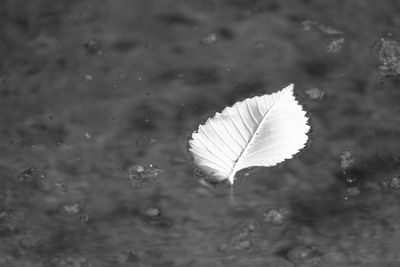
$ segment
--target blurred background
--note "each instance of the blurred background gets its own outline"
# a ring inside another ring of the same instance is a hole
[[[1,0],[0,6],[0,266],[144,266],[214,266],[398,266],[400,262],[398,251],[400,239],[400,141],[400,38],[400,1],[356,1],[198,0],[131,1]],[[245,98],[277,91],[293,82],[298,99],[308,113],[312,130],[306,148],[292,159],[273,167],[242,171],[234,187],[234,202],[230,201],[228,185],[209,186],[201,181],[188,152],[187,142],[198,125],[225,107]]]

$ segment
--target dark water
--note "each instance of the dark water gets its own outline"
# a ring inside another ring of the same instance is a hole
[[[0,172],[0,266],[186,266],[195,267],[214,266],[400,266],[398,250],[400,239],[400,135],[400,38],[400,1],[275,1],[271,0],[131,1],[3,0],[0,4]],[[248,97],[277,91],[291,82],[295,82],[295,92],[310,116],[312,131],[306,148],[294,158],[271,168],[261,168],[242,176],[233,188],[235,202],[231,204],[228,186],[207,187],[198,182],[187,148],[188,137],[205,119],[226,106]]]

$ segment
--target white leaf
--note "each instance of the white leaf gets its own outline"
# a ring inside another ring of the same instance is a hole
[[[310,129],[306,113],[293,95],[293,83],[285,88],[270,95],[266,95],[249,98],[235,104],[231,107],[226,107],[223,111],[210,118],[193,133],[189,149],[194,157],[194,161],[201,170],[221,181],[227,179],[233,185],[235,175],[239,170],[254,166],[272,166],[292,157],[306,144],[308,138],[307,133]]]

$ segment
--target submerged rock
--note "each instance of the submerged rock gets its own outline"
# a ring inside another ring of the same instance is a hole
[[[345,43],[345,38],[343,37],[336,39],[329,42],[326,46],[326,51],[329,53],[338,53],[343,47]]]
[[[285,223],[290,218],[292,214],[292,210],[289,208],[280,208],[278,209],[270,209],[262,214],[264,223],[265,222],[274,225],[281,225]]]
[[[360,194],[360,190],[359,187],[355,186],[351,186],[353,187],[348,187],[346,191],[348,195],[354,197],[354,196],[358,196]]]
[[[226,252],[244,252],[244,253],[253,251],[256,249],[257,245],[254,240],[254,231],[256,230],[257,226],[256,222],[250,221],[238,229],[238,231],[228,240],[230,241],[225,244],[224,243],[225,251]],[[222,251],[222,248],[219,248],[220,251]]]
[[[24,222],[27,220],[27,216],[25,210],[21,209],[9,208],[2,207],[4,208],[0,208],[0,219],[4,219],[12,223],[19,223]]]
[[[327,35],[343,35],[343,32],[336,29],[328,25],[323,24],[319,22],[311,20],[305,20],[301,23],[304,31],[310,31],[314,29],[314,30],[318,31]]]
[[[325,91],[324,93],[321,89],[316,88],[312,88],[307,90],[306,89],[306,93],[309,97],[309,98],[314,100],[317,99],[323,99],[325,95]]]
[[[58,181],[54,183],[53,187],[53,191],[65,193],[68,192],[68,182],[64,181]]]
[[[87,83],[93,80],[93,76],[89,74],[85,74],[83,79],[85,83]]]
[[[71,255],[67,256],[61,256],[53,257],[49,262],[49,266],[60,267],[93,267],[93,266],[89,259],[82,255]]]
[[[101,45],[100,41],[94,38],[92,38],[84,44],[84,47],[87,53],[93,55],[103,56],[104,54],[104,52]]]
[[[125,177],[131,185],[132,187],[136,189],[141,188],[143,184],[153,181],[158,178],[161,174],[165,172],[165,171],[156,167],[151,164],[148,166],[138,165],[134,165],[129,168],[125,176]]]
[[[396,176],[391,178],[385,179],[385,180],[381,182],[382,188],[387,191],[388,190],[400,190],[400,176]]]
[[[78,214],[82,212],[85,206],[85,203],[82,201],[78,200],[70,203],[65,203],[60,206],[60,212],[66,214],[70,215],[74,215]]]
[[[208,34],[202,38],[200,42],[203,44],[210,45],[214,44],[215,42],[216,44],[217,39],[217,35],[214,33],[210,33]]]
[[[16,180],[19,182],[32,182],[36,180],[41,177],[40,176],[39,171],[34,167],[29,167],[17,175]]]
[[[33,234],[28,234],[23,236],[22,236],[19,241],[19,245],[23,248],[28,249],[40,249],[46,241],[46,238],[42,236]]]
[[[159,209],[155,207],[149,207],[151,208],[147,208],[144,213],[145,213],[146,216],[151,217],[156,217],[161,215],[161,213],[160,209]]]
[[[341,161],[341,167],[342,169],[346,169],[350,167],[354,162],[354,159],[353,159],[350,151],[347,150],[341,153],[343,154],[340,155]]]
[[[383,38],[381,38],[378,43],[379,49],[378,54],[378,58],[381,64],[379,67],[379,70],[382,76],[396,76],[400,75],[400,42]]]
[[[297,266],[319,266],[318,264],[321,262],[323,254],[316,246],[308,246],[300,245],[292,248],[287,252],[286,256],[288,260]]]

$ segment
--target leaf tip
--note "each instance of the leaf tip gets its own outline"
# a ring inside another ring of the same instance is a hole
[[[293,92],[294,90],[294,83],[290,83],[290,84],[283,89],[283,90]]]

